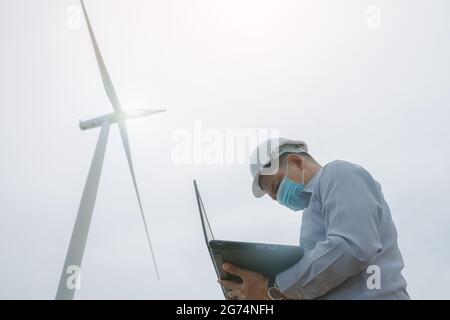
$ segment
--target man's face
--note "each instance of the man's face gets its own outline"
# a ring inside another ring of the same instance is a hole
[[[259,179],[259,183],[261,188],[274,200],[277,200],[277,197],[276,197],[279,186],[286,173],[285,168],[279,168],[276,174],[270,175],[261,175]]]
[[[302,163],[302,159],[295,155],[289,155],[287,160],[282,164],[280,162],[280,167],[275,174],[271,175],[260,175],[259,182],[260,186],[273,200],[277,200],[277,192],[281,182],[286,175],[286,168],[288,168],[287,176],[291,179],[297,182],[301,182],[300,175],[301,170],[300,167]]]

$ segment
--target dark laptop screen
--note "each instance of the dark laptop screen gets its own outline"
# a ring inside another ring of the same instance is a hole
[[[200,214],[202,225],[203,230],[205,238],[205,240],[208,246],[209,246],[209,241],[214,240],[214,236],[211,229],[204,207],[198,188],[196,181],[194,179],[194,184],[196,196]]]

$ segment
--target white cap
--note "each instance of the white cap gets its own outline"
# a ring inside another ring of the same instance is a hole
[[[255,197],[259,198],[267,193],[260,187],[259,182],[260,175],[272,175],[276,173],[278,169],[278,160],[281,155],[287,153],[295,153],[308,152],[308,148],[305,142],[298,140],[292,140],[280,137],[280,138],[269,139],[262,143],[254,150],[250,156],[250,170],[253,177],[252,191]],[[269,164],[270,162],[270,167],[264,167]]]

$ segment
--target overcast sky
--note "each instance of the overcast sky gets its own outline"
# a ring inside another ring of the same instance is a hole
[[[307,141],[312,155],[323,164],[339,158],[363,165],[381,184],[399,233],[399,243],[406,265],[404,272],[412,298],[450,299],[450,210],[448,206],[450,138],[450,3],[446,0],[340,0],[158,0],[85,0],[97,38],[120,99],[125,108],[166,107],[169,112],[129,122],[129,134],[138,182],[162,279],[156,279],[132,183],[117,128],[112,126],[97,200],[83,262],[81,286],[75,298],[90,299],[164,299],[173,298],[206,299],[223,298],[203,240],[191,179],[197,179],[216,239],[298,244],[301,214],[291,212],[268,198],[254,199],[251,193],[251,177],[246,164],[181,164],[173,162],[174,138],[180,131],[193,134],[196,121],[206,130],[213,129],[223,134],[229,129],[279,130],[280,135]],[[54,299],[80,199],[99,130],[79,131],[78,120],[111,112],[96,65],[95,58],[82,16],[77,23],[77,0],[0,0],[0,237],[0,299]]]

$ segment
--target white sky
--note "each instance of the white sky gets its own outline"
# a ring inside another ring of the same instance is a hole
[[[162,279],[156,281],[132,184],[116,127],[111,130],[98,197],[83,262],[82,287],[76,298],[162,299],[167,298],[212,299],[222,297],[202,236],[191,180],[196,177],[216,236],[223,239],[298,244],[301,215],[293,214],[269,199],[253,199],[250,189],[251,179],[246,165],[175,165],[171,159],[173,133],[180,129],[193,130],[194,121],[200,120],[205,129],[231,129],[246,128],[279,129],[282,136],[306,140],[313,155],[323,164],[338,158],[364,165],[382,185],[399,233],[399,244],[405,260],[408,289],[413,298],[450,298],[449,197],[450,75],[450,3],[445,0],[385,1],[211,0],[85,0],[95,32],[122,104],[126,107],[167,107],[168,113],[129,122],[129,134],[139,184]],[[0,298],[54,299],[82,191],[99,131],[79,131],[78,120],[112,111],[103,89],[83,19],[80,29],[68,28],[68,10],[77,0],[0,0],[0,228]],[[366,27],[368,5],[377,5],[381,10],[381,30],[371,30]]]

